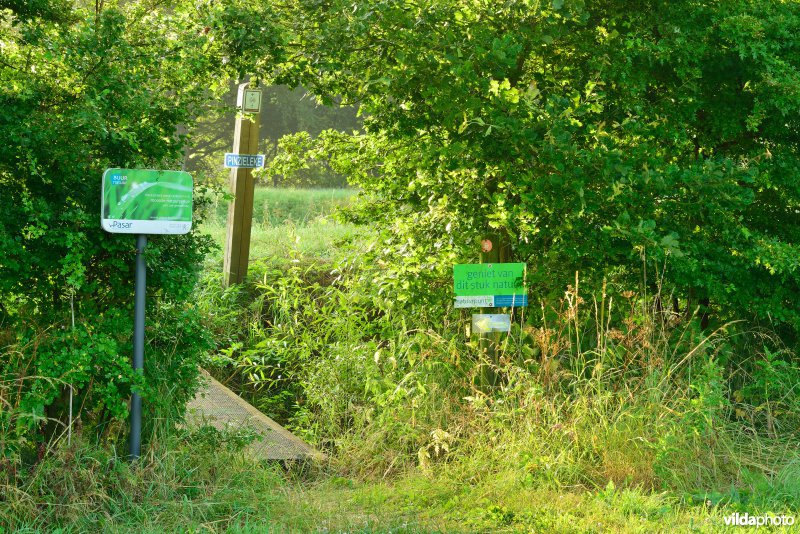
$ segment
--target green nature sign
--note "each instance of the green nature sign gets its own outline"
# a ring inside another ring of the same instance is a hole
[[[182,171],[168,171],[112,168],[105,171],[102,182],[101,223],[104,230],[114,233],[159,234],[184,234],[191,231],[193,198],[193,181],[191,175]]]
[[[525,263],[485,263],[483,264],[457,264],[453,266],[454,278],[454,290],[456,297],[455,307],[459,308],[470,307],[505,307],[526,306],[528,302],[524,287],[524,281]]]
[[[525,267],[525,263],[484,263],[482,264],[460,264],[454,265],[454,288],[456,296],[508,295],[523,293],[523,279]]]

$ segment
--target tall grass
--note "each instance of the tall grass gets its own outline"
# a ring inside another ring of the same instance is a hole
[[[366,265],[352,267],[335,278],[315,278],[314,269],[306,267],[271,273],[250,288],[258,297],[248,311],[249,338],[226,354],[229,369],[237,371],[256,402],[292,392],[280,416],[306,438],[331,451],[339,472],[369,479],[415,470],[446,469],[472,481],[495,475],[511,476],[523,487],[602,489],[609,485],[646,491],[667,490],[683,495],[701,495],[734,491],[738,498],[770,497],[787,506],[798,506],[800,494],[792,479],[797,473],[798,455],[795,449],[797,399],[784,389],[769,400],[743,393],[742,377],[764,381],[735,357],[749,339],[751,361],[766,362],[770,336],[729,323],[712,332],[702,332],[695,320],[659,312],[653,301],[628,292],[592,298],[569,286],[562,301],[552,306],[541,304],[541,316],[515,322],[511,333],[494,346],[465,336],[459,322],[446,326],[420,322],[419,315],[387,314],[375,308]],[[780,421],[767,422],[752,415],[778,404],[782,406]],[[771,372],[786,382],[797,370],[789,364]]]
[[[265,525],[271,521],[275,490],[283,483],[278,467],[253,467],[253,462],[235,449],[217,446],[211,448],[201,434],[187,432],[158,443],[151,443],[138,462],[131,464],[110,445],[100,446],[78,439],[69,447],[64,443],[54,448],[38,463],[17,474],[18,480],[12,481],[0,474],[0,531],[52,532],[58,529],[77,532],[96,531],[119,531],[152,532],[212,530],[222,531],[245,524],[252,526]]]
[[[216,375],[301,436],[329,452],[329,464],[296,480],[240,454],[241,436],[191,429],[174,432],[170,421],[160,421],[141,461],[131,466],[111,443],[96,443],[77,433],[72,444],[52,443],[50,452],[10,468],[0,463],[0,529],[34,531],[103,529],[125,531],[348,531],[371,532],[478,531],[507,532],[644,531],[686,529],[716,532],[729,511],[797,511],[800,506],[800,456],[797,451],[800,373],[794,355],[771,334],[735,323],[704,333],[692,318],[661,312],[654,297],[604,287],[597,295],[581,293],[577,274],[560,301],[537,303],[516,316],[509,336],[481,340],[464,332],[469,314],[448,309],[434,315],[411,305],[388,309],[374,282],[375,267],[362,260],[372,238],[367,230],[333,222],[326,211],[317,212],[314,193],[271,191],[257,195],[257,212],[266,213],[258,199],[285,196],[289,216],[272,219],[272,210],[254,228],[255,262],[247,285],[222,289],[218,257],[210,261],[195,298],[217,346],[207,361]],[[0,383],[0,420],[6,432],[24,413],[13,402],[13,380]],[[224,216],[204,226],[223,245]]]
[[[800,382],[800,374],[793,355],[772,334],[736,322],[705,333],[693,317],[665,312],[658,306],[659,296],[605,287],[595,295],[580,292],[580,274],[566,286],[563,299],[517,311],[512,331],[505,339],[483,340],[466,337],[463,328],[469,317],[437,322],[413,306],[389,312],[382,307],[371,280],[372,266],[359,262],[353,250],[301,248],[301,243],[274,240],[270,247],[293,260],[254,279],[234,307],[216,306],[214,312],[238,317],[215,326],[244,325],[218,353],[219,373],[226,374],[256,404],[312,442],[329,450],[337,472],[370,480],[414,471],[441,472],[470,484],[494,476],[528,488],[600,490],[609,486],[647,491],[670,491],[684,499],[714,495],[731,501],[760,499],[782,506],[797,506],[800,496],[794,482],[799,459],[793,445],[798,437],[800,397],[792,384]],[[354,233],[349,245],[364,248],[370,238]],[[452,309],[438,316],[459,315]]]

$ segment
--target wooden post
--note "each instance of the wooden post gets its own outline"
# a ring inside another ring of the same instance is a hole
[[[511,259],[511,247],[506,236],[498,233],[492,233],[485,236],[481,243],[481,248],[480,263],[508,263]]]
[[[478,345],[486,356],[488,363],[483,364],[479,378],[479,386],[491,388],[498,385],[498,376],[493,369],[499,362],[499,348],[506,334],[499,332],[491,332],[478,335]],[[511,246],[506,235],[498,233],[487,233],[481,241],[480,263],[508,263],[511,259]],[[497,307],[485,309],[485,313],[494,314],[500,313],[502,309]]]
[[[227,224],[227,234],[223,266],[224,282],[226,286],[243,282],[247,274],[250,244],[254,196],[254,181],[251,168],[231,168],[231,193],[235,196],[229,206]],[[260,120],[260,91],[258,95],[258,105],[254,108],[245,105],[245,91],[250,88],[250,83],[239,84],[237,99],[237,106],[239,110],[259,109],[243,118],[236,118],[233,148],[235,154],[257,154]],[[252,88],[248,96],[252,98]]]

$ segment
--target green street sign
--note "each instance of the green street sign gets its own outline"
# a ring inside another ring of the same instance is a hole
[[[193,184],[192,176],[182,171],[168,171],[112,168],[105,171],[102,181],[101,218],[101,225],[104,230],[113,233],[144,234],[184,234],[189,232],[192,226]]]
[[[524,288],[524,279],[525,263],[485,263],[483,264],[457,264],[453,266],[454,280],[454,290],[456,297],[455,308],[475,307],[508,307],[527,306],[528,298]]]

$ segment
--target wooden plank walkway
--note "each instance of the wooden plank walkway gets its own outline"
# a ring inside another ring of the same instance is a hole
[[[246,452],[258,459],[281,460],[322,460],[325,456],[310,446],[255,408],[211,376],[203,370],[204,384],[194,399],[187,406],[187,422],[190,426],[211,425],[221,430],[244,428],[251,429],[261,437],[246,448]]]

